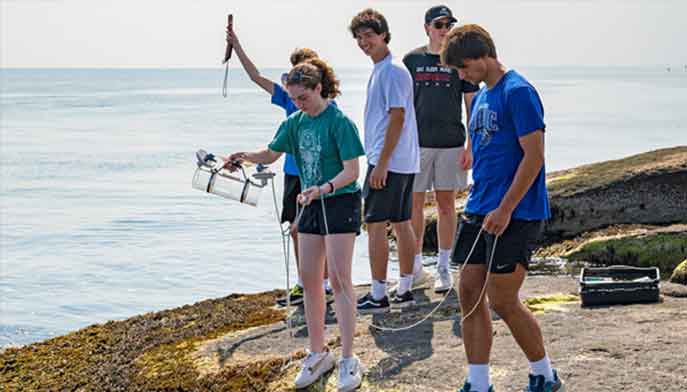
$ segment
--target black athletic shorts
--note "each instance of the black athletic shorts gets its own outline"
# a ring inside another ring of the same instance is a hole
[[[372,223],[389,221],[393,223],[402,222],[411,219],[412,211],[412,194],[414,178],[415,174],[402,174],[389,171],[387,175],[386,186],[381,189],[372,189],[369,185],[369,177],[375,166],[369,164],[363,188],[363,195],[365,203],[365,209],[364,214],[366,223]]]
[[[361,220],[361,200],[360,191],[353,193],[346,193],[326,198],[324,200],[326,215],[326,228],[322,208],[322,201],[318,199],[312,201],[309,205],[305,206],[298,224],[298,232],[302,233],[320,235],[326,235],[328,230],[329,234],[353,233],[360,234]]]
[[[281,223],[288,222],[293,223],[296,216],[296,210],[297,196],[301,190],[301,186],[299,176],[285,174],[284,177],[283,200],[281,219]]]
[[[512,219],[504,232],[498,239],[491,268],[491,273],[511,273],[515,271],[517,262],[528,270],[532,252],[543,231],[544,221],[538,220],[532,221]],[[452,256],[452,264],[464,264],[480,230],[485,216],[466,213],[461,219]],[[467,264],[482,264],[487,265],[491,256],[495,236],[483,231]]]

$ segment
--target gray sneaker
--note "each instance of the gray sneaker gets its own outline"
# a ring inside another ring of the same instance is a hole
[[[542,375],[535,376],[531,374],[529,376],[529,382],[527,387],[522,391],[527,392],[564,392],[564,386],[562,380],[558,376],[557,372],[554,368],[553,373],[554,378],[553,381],[546,381],[545,377]]]
[[[470,383],[466,380],[462,388],[457,391],[459,392],[473,392],[473,390]],[[493,385],[490,385],[488,391],[489,392],[494,392],[494,390]]]
[[[429,282],[430,278],[430,274],[423,268],[421,268],[419,272],[415,273],[413,277],[413,289],[415,289],[423,287]]]
[[[448,292],[451,288],[453,283],[453,278],[451,273],[448,268],[439,267],[435,276],[434,285],[434,289],[435,293],[444,293]]]

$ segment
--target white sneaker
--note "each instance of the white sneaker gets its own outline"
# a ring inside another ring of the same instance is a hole
[[[434,289],[435,293],[443,293],[447,292],[451,288],[453,281],[452,275],[448,268],[443,268],[439,267],[435,276]]]
[[[413,278],[413,282],[411,290],[414,290],[425,286],[429,280],[430,274],[426,272],[423,267],[419,272],[414,274]],[[399,284],[400,283],[396,283],[389,292],[394,297],[398,290]]]
[[[296,388],[299,389],[307,387],[316,381],[325,373],[332,369],[336,363],[333,355],[328,350],[321,353],[308,352],[308,354],[302,363],[302,366],[294,382]]]
[[[425,286],[428,282],[430,278],[430,274],[426,272],[425,268],[421,268],[418,272],[414,274],[413,281],[413,289],[419,288]]]
[[[352,391],[360,386],[362,379],[362,373],[359,359],[354,355],[347,359],[341,359],[339,362],[339,374],[337,387],[337,391],[344,392]]]

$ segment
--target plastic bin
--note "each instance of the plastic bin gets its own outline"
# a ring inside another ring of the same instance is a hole
[[[618,265],[609,267],[595,268],[582,268],[579,280],[579,290],[582,306],[610,305],[617,304],[650,303],[658,302],[660,297],[660,273],[657,267],[646,268]]]

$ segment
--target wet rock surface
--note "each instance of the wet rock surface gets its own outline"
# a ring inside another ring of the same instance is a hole
[[[247,296],[237,295],[87,328],[59,338],[17,349],[9,349],[0,354],[0,381],[6,391],[80,390],[89,391],[292,391],[292,382],[307,344],[307,330],[302,323],[302,309],[294,307],[291,317],[294,321],[291,329],[284,322],[285,310],[272,307],[279,292]],[[577,277],[564,275],[528,277],[522,292],[522,300],[535,311],[543,330],[549,354],[570,390],[616,391],[621,390],[639,390],[648,384],[660,391],[687,391],[684,336],[684,327],[687,323],[687,299],[664,295],[661,303],[653,304],[582,308],[577,299]],[[410,330],[390,332],[375,329],[372,324],[390,328],[400,328],[418,321],[428,314],[443,298],[427,288],[415,290],[418,306],[406,310],[382,315],[359,317],[354,349],[366,368],[362,391],[444,391],[457,389],[466,375],[458,310],[458,299],[453,291],[431,318]],[[492,379],[498,391],[520,391],[526,384],[528,365],[504,323],[494,314],[494,343],[492,353]],[[334,315],[331,308],[326,328],[328,347],[340,356],[340,343]],[[308,391],[335,391],[337,373],[333,370]],[[368,287],[357,287],[359,295],[365,293]]]
[[[273,305],[280,291],[251,295],[236,295],[93,326],[60,337],[23,347],[3,349],[0,353],[0,385],[4,391],[289,391],[308,342],[302,309],[294,308],[290,313]],[[603,264],[661,265],[664,272],[684,259],[687,207],[687,147],[677,147],[550,174],[549,188],[554,216],[547,228],[546,242],[536,251],[539,258],[560,257]],[[662,301],[652,304],[582,308],[576,298],[578,290],[577,274],[529,276],[520,294],[524,302],[537,313],[551,359],[570,390],[614,391],[625,390],[687,391],[687,345],[684,338],[687,321],[687,285],[661,281]],[[466,360],[462,345],[458,299],[453,291],[431,317],[410,330],[380,331],[371,325],[397,329],[421,320],[443,299],[428,289],[415,290],[418,306],[385,315],[359,317],[354,348],[366,369],[361,391],[442,391],[458,389],[465,376]],[[492,379],[497,391],[521,391],[527,380],[528,364],[504,323],[494,314],[494,341],[492,353]],[[328,346],[339,356],[340,345],[334,312],[329,308],[326,325]],[[436,212],[429,206],[424,248],[436,251]],[[309,391],[335,391],[336,370],[313,385]],[[465,193],[457,204],[457,211],[462,211]],[[678,283],[684,267],[676,269]],[[360,296],[369,288],[357,287]]]

